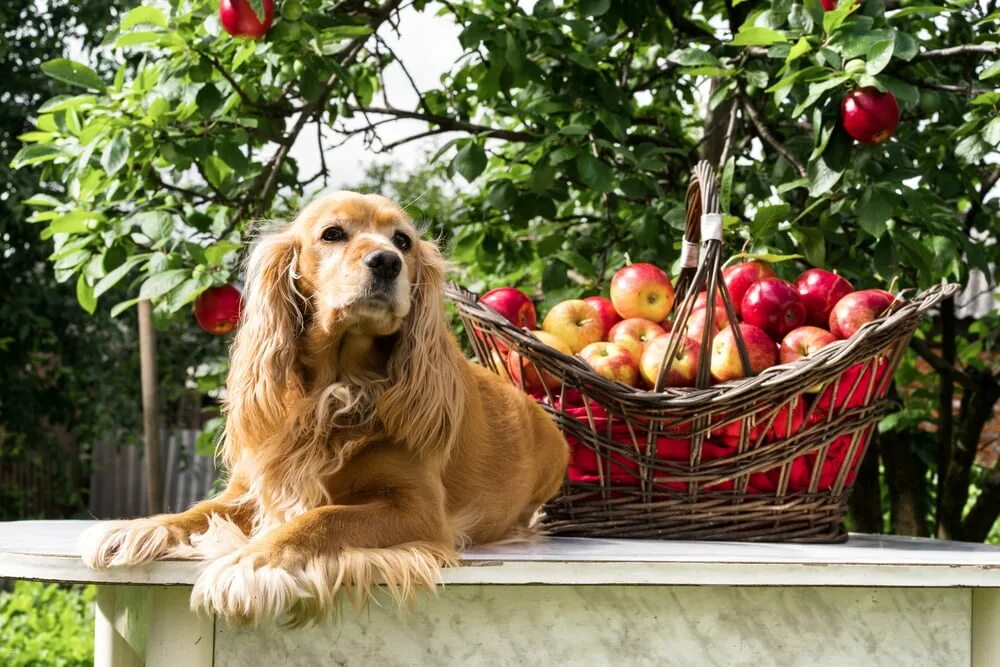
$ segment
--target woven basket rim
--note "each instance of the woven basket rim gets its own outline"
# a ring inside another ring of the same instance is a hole
[[[659,392],[643,389],[607,379],[593,371],[582,359],[573,355],[567,355],[546,345],[526,331],[518,328],[497,312],[481,303],[478,295],[451,281],[446,288],[446,296],[459,308],[499,328],[521,345],[558,361],[561,371],[572,374],[578,383],[599,387],[622,401],[650,403],[649,407],[695,407],[722,400],[732,400],[734,396],[760,388],[771,388],[791,382],[821,367],[828,367],[833,374],[849,366],[852,353],[868,339],[880,332],[891,329],[917,312],[922,316],[943,300],[961,290],[958,283],[940,283],[899,304],[888,314],[865,324],[850,338],[837,341],[796,362],[772,366],[753,376],[715,384],[703,389],[691,387],[666,389]]]

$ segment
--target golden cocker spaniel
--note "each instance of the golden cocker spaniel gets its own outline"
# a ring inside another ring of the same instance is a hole
[[[203,558],[208,561],[194,587],[191,607],[214,611],[232,623],[254,623],[269,617],[296,624],[319,618],[334,607],[339,589],[361,602],[381,583],[401,602],[412,597],[416,586],[434,586],[441,566],[454,562],[459,547],[528,535],[533,513],[558,490],[567,464],[567,445],[552,421],[532,399],[487,370],[466,360],[448,327],[443,294],[446,266],[435,244],[421,240],[406,212],[384,196],[339,192],[313,200],[290,225],[257,239],[249,257],[243,318],[233,345],[225,405],[227,420],[220,453],[230,475],[225,491],[183,512],[127,521],[103,522],[83,535],[81,546],[85,562],[95,568],[135,565],[159,558]]]

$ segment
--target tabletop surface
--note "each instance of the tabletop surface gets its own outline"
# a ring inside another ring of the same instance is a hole
[[[724,585],[887,586],[929,587],[940,586],[1000,587],[1000,547],[986,545],[894,536],[852,535],[847,543],[833,545],[596,539],[592,538],[545,538],[529,544],[487,545],[470,548],[462,554],[461,567],[447,568],[441,577],[446,584],[629,584]],[[96,571],[86,569],[79,557],[78,536],[96,521],[21,521],[0,523],[0,577],[64,581],[133,584],[191,584],[197,575],[201,563],[188,561],[161,561],[138,567]]]

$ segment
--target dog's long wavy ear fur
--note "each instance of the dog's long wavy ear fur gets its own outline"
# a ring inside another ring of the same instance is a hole
[[[222,446],[222,458],[230,467],[239,459],[242,448],[263,444],[260,440],[269,436],[280,436],[280,426],[287,411],[288,399],[303,394],[302,380],[296,363],[298,335],[303,325],[302,301],[294,282],[297,263],[297,247],[290,233],[283,230],[261,236],[255,243],[248,259],[242,316],[232,349],[226,401],[227,421]]]
[[[389,387],[378,400],[378,412],[387,432],[400,435],[407,445],[418,453],[439,447],[449,451],[457,438],[466,401],[466,390],[461,364],[466,363],[450,330],[444,308],[444,282],[447,265],[435,244],[421,240],[419,247],[419,269],[411,297],[411,310],[400,332],[398,341],[388,365]]]

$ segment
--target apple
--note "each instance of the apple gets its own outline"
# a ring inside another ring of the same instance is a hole
[[[570,349],[573,354],[577,353],[587,345],[601,340],[603,331],[603,322],[598,312],[594,307],[582,300],[574,299],[561,302],[552,308],[547,314],[542,323],[542,330],[559,337]]]
[[[698,341],[702,341],[702,337],[707,319],[707,309],[703,307],[692,311],[687,323],[686,337]],[[714,316],[713,326],[714,330],[710,339],[719,331],[729,325],[728,315],[726,309],[721,306],[716,306]]]
[[[780,364],[790,363],[809,356],[816,351],[838,340],[830,331],[813,326],[801,326],[790,331],[782,340],[779,347]]]
[[[830,313],[837,302],[844,296],[854,291],[852,284],[845,278],[834,273],[821,269],[809,269],[801,274],[796,280],[795,284],[801,299],[807,310],[807,324],[819,327],[828,327]]]
[[[260,20],[247,0],[221,0],[219,7],[219,15],[222,26],[229,34],[235,37],[249,39],[258,39],[264,36],[272,25],[274,14],[274,0],[261,0],[264,11],[264,21]]]
[[[548,372],[537,369],[532,362],[523,359],[517,351],[510,351],[507,360],[507,367],[514,383],[522,387],[529,393],[540,393],[546,388],[553,390],[558,388],[560,384],[560,379]],[[532,335],[544,344],[566,355],[572,354],[571,350],[559,337],[544,331],[531,331]]]
[[[668,275],[661,269],[651,264],[640,263],[627,266],[619,270],[611,280],[610,297],[615,309],[622,318],[644,318],[654,322],[662,322],[671,311],[674,300],[674,290]]]
[[[882,92],[871,86],[854,89],[845,96],[840,107],[841,122],[846,132],[853,138],[863,143],[872,144],[881,144],[891,138],[898,124],[900,111],[895,97],[891,91]]]
[[[235,329],[239,321],[242,305],[242,299],[240,291],[235,286],[227,284],[221,286],[211,287],[203,291],[196,299],[194,305],[194,311],[197,322],[206,332],[216,335],[228,334]]]
[[[711,374],[716,381],[721,382],[746,377],[733,331],[733,325],[730,325],[717,334],[713,342],[711,354]],[[777,346],[764,330],[747,323],[740,323],[739,327],[743,337],[750,364],[750,375],[755,375],[767,368],[776,364],[778,357]]]
[[[606,338],[611,328],[622,319],[615,309],[610,299],[598,296],[591,296],[583,300],[596,309],[602,321],[602,339]]]
[[[766,278],[751,285],[744,295],[741,306],[742,319],[747,323],[763,329],[775,340],[780,340],[793,329],[805,323],[807,312],[796,287],[791,283],[778,278]]]
[[[518,328],[533,330],[537,328],[537,315],[535,307],[530,298],[522,292],[514,288],[508,287],[492,289],[480,298],[480,303],[487,305],[504,317]]]
[[[613,326],[608,334],[608,341],[622,346],[629,350],[636,359],[641,359],[646,344],[657,337],[665,334],[666,330],[657,323],[641,318],[630,318],[622,321]]]
[[[679,343],[665,378],[665,387],[686,387],[695,386],[701,354],[701,345],[695,340],[686,337]],[[646,345],[641,357],[639,368],[643,378],[651,385],[655,385],[672,337],[666,334],[655,338]]]
[[[824,10],[825,11],[831,11],[835,9],[837,5],[837,0],[820,0],[820,3]]]
[[[742,317],[742,302],[745,294],[752,284],[763,279],[777,277],[770,264],[760,261],[751,261],[727,267],[723,272],[723,280],[730,295],[737,315]]]
[[[589,344],[580,351],[579,355],[598,374],[613,381],[618,381],[630,386],[636,386],[639,372],[638,363],[629,350],[617,344],[600,341]]]
[[[831,403],[834,409],[832,414],[838,414],[844,408],[855,408],[866,404],[866,399],[881,398],[888,391],[888,384],[884,382],[888,370],[888,360],[884,357],[880,357],[875,360],[854,364],[842,373],[837,383],[830,383],[817,398],[809,419],[810,423],[826,420],[831,413]],[[834,384],[836,384],[836,391],[834,394]]]
[[[841,298],[836,304],[830,314],[829,321],[829,330],[837,337],[843,339],[850,338],[865,324],[879,318],[895,301],[895,297],[887,291],[878,289],[869,289],[850,293]]]
[[[694,303],[692,307],[692,311],[707,307],[707,292],[701,290],[697,295]],[[724,301],[720,293],[716,293],[716,306],[724,308]]]

